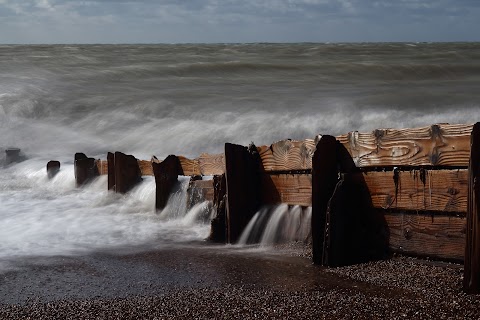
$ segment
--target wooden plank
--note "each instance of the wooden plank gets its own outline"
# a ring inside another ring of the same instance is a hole
[[[284,140],[279,141],[269,146],[261,146],[257,148],[261,159],[264,171],[268,172],[271,171],[287,171],[311,169],[312,167],[312,158],[315,151],[315,141],[312,139],[307,139],[303,141]]]
[[[87,157],[84,153],[76,153],[74,157],[74,170],[75,174],[76,186],[79,187],[87,183],[99,175],[97,164],[95,159]]]
[[[377,208],[413,210],[459,212],[467,212],[468,180],[468,172],[466,169],[448,170],[429,170],[421,169],[419,170],[379,172],[372,172],[364,173],[364,178],[370,192],[373,206]]]
[[[46,166],[47,174],[48,178],[51,179],[60,171],[60,162],[55,160],[52,160],[48,162]]]
[[[260,164],[260,159],[256,147],[252,145],[248,147],[227,143],[225,145],[226,182],[227,188],[227,238],[229,243],[236,243],[238,240],[243,230],[259,208],[261,203],[260,198],[260,176],[259,172]]]
[[[327,208],[322,261],[322,265],[333,267],[337,267],[361,263],[385,258],[388,250],[387,226],[384,217],[372,207],[369,193],[361,172],[354,172],[352,173],[342,173],[328,204]]]
[[[213,201],[214,191],[213,180],[194,180],[201,177],[197,176],[195,177],[191,177],[187,191],[187,210],[190,210],[194,205],[202,203],[206,201]]]
[[[213,209],[215,213],[214,217],[211,222],[211,227],[210,234],[208,239],[214,242],[225,243],[227,240],[226,208],[226,183],[225,174],[220,175],[215,175],[213,178],[214,193],[213,204]]]
[[[137,160],[141,173],[142,176],[151,176],[155,175],[153,173],[152,162],[147,160]]]
[[[369,133],[350,132],[349,134],[338,136],[337,139],[347,148],[358,167],[404,166],[468,166],[470,151],[470,134],[472,130],[472,125],[459,125],[437,124],[427,127],[408,129],[379,129]]]
[[[464,278],[463,287],[465,292],[470,293],[480,293],[480,122],[477,122],[473,128],[471,138],[471,151],[469,163],[468,192],[467,225],[467,230],[465,251]]]
[[[98,168],[99,175],[107,175],[108,173],[108,160],[102,160],[98,159],[97,161],[96,159],[97,170]]]
[[[198,160],[196,159],[189,159],[187,158],[182,156],[178,156],[183,173],[183,175],[188,176],[197,176],[201,175],[201,173]]]
[[[121,152],[114,152],[114,166],[115,192],[124,194],[133,188],[137,184],[142,180],[140,170],[137,159],[132,155],[127,155]]]
[[[336,151],[337,147],[337,142],[334,136],[323,135],[316,147],[312,162],[312,218],[311,222],[312,234],[312,251],[313,255],[312,259],[315,264],[322,264],[324,240],[324,233],[326,221],[326,214],[329,201],[334,192],[338,179]]]
[[[416,214],[394,213],[386,213],[385,219],[389,228],[390,237],[389,244],[390,249],[396,252],[425,256],[443,259],[464,260],[465,245],[466,221],[466,217],[448,216],[440,216]]]
[[[261,173],[262,203],[267,204],[277,204],[284,203],[292,205],[308,206],[312,206],[312,178],[311,174],[275,174]]]
[[[173,155],[169,155],[164,161],[160,162],[152,162],[156,185],[156,210],[163,210],[166,205],[171,192],[174,186],[178,179],[178,175],[183,173],[178,157]]]
[[[191,203],[190,207],[198,203],[205,201],[213,201],[214,191],[213,180],[193,180],[195,181],[190,181],[189,188],[188,192],[191,199]]]
[[[115,157],[113,153],[109,152],[107,154],[107,164],[108,184],[108,190],[115,190]]]
[[[225,161],[224,154],[210,154],[202,153],[198,159],[197,159],[201,174],[202,175],[208,175],[206,176],[215,175],[222,175],[225,171]]]

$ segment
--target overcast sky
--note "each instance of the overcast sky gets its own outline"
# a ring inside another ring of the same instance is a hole
[[[480,41],[480,0],[247,0],[39,0],[0,0],[0,43],[174,43],[197,42],[339,42],[387,41]]]

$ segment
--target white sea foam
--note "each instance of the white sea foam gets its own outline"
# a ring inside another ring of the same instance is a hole
[[[159,213],[154,213],[155,191],[153,178],[147,178],[126,196],[107,192],[106,177],[100,177],[81,190],[74,187],[73,156],[76,151],[104,160],[108,151],[121,151],[145,160],[154,155],[160,158],[173,154],[195,157],[203,152],[222,153],[225,142],[262,145],[286,138],[297,139],[313,138],[318,134],[342,134],[353,130],[366,131],[387,127],[414,127],[440,123],[471,123],[479,121],[480,95],[478,88],[480,52],[477,44],[417,44],[415,48],[400,44],[331,44],[275,45],[253,45],[155,46],[86,46],[54,47],[2,46],[0,87],[0,261],[37,255],[62,255],[128,246],[154,246],[202,240],[208,235],[209,225],[203,222],[204,206],[195,206],[188,214],[186,208],[187,178],[181,178],[165,209]],[[275,218],[265,213],[257,215],[258,225],[252,222],[251,231],[259,242],[269,219],[280,228],[285,223],[292,228],[283,230],[288,236],[305,237],[305,231],[296,227],[308,223],[308,212],[292,207],[289,212],[279,208]],[[3,150],[8,147],[19,147],[28,160],[4,168]],[[50,181],[46,175],[45,165],[50,160],[59,160],[62,166],[58,175]],[[272,228],[263,238],[271,242],[277,235]],[[36,56],[51,56],[39,60]]]

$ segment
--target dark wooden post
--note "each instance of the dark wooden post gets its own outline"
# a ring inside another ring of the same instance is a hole
[[[225,145],[225,157],[227,196],[227,239],[229,243],[233,243],[237,242],[243,230],[259,208],[261,204],[260,195],[260,165],[261,161],[256,147],[252,143],[248,148],[243,146],[227,143]]]
[[[140,168],[139,168],[137,159],[133,156],[124,154],[120,152],[115,152],[114,157],[115,188],[115,192],[123,194],[127,192],[131,189],[142,180]]]
[[[114,190],[115,192],[115,157],[113,153],[109,152],[107,154],[107,164],[108,184],[108,190]]]
[[[208,239],[214,242],[225,243],[227,238],[226,237],[226,183],[225,174],[220,175],[214,175],[213,180],[214,192],[213,207],[216,213],[214,218],[211,222],[211,230],[210,235]]]
[[[471,137],[471,145],[469,167],[468,205],[467,212],[467,219],[466,242],[464,269],[464,291],[468,293],[480,293],[480,121],[474,125]]]
[[[312,235],[312,241],[313,261],[316,265],[322,263],[324,240],[324,233],[328,203],[335,189],[338,179],[337,159],[336,150],[337,141],[334,136],[324,135],[317,144],[312,161],[312,217],[311,221]]]
[[[177,156],[173,155],[169,155],[164,161],[158,163],[156,162],[152,162],[152,166],[155,178],[156,186],[156,210],[163,210],[167,203],[170,194],[174,186],[178,179],[178,175],[183,175],[183,171],[179,160]]]
[[[23,160],[20,154],[20,151],[22,151],[18,148],[9,148],[5,150],[6,156],[5,160],[6,164],[10,164],[15,162],[19,162]]]
[[[99,174],[95,159],[87,157],[84,153],[76,153],[74,160],[74,167],[76,183],[76,186],[79,187],[90,181],[93,178],[99,175]]]
[[[46,167],[47,173],[48,178],[51,179],[59,172],[60,168],[60,162],[58,161],[52,160],[48,162]]]

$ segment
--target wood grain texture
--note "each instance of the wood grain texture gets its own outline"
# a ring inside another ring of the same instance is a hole
[[[266,204],[278,204],[283,203],[293,205],[308,206],[312,206],[312,179],[311,174],[272,174],[265,173],[261,174],[262,198],[262,202]]]
[[[188,190],[189,200],[188,206],[190,209],[194,205],[206,201],[213,201],[214,191],[213,180],[195,180],[190,182]]]
[[[337,139],[347,148],[358,167],[404,166],[460,166],[467,167],[470,153],[470,136],[473,126],[467,125],[438,124],[426,127],[409,129],[378,129],[370,133],[351,132],[346,135],[337,136]]]
[[[264,171],[283,171],[300,170],[311,169],[312,165],[312,158],[315,151],[315,140],[311,139],[301,141],[285,140],[279,141],[269,146],[261,146],[257,148],[261,159]]]
[[[210,154],[202,153],[197,159],[201,174],[202,175],[222,175],[225,171],[225,161],[224,154]]]
[[[466,217],[446,216],[437,216],[427,215],[398,213],[392,214],[385,214],[386,221],[389,228],[390,236],[389,247],[396,252],[446,259],[463,260],[465,247]]]
[[[434,211],[463,212],[467,212],[468,180],[468,170],[464,169],[459,169],[455,170],[422,170],[398,171],[397,179],[398,183],[396,184],[394,179],[395,171],[385,172],[372,172],[364,173],[364,178],[370,193],[373,205],[377,208],[392,209],[400,209],[418,211]]]
[[[142,176],[151,176],[155,175],[153,173],[152,162],[147,160],[137,160],[141,173]]]
[[[188,176],[197,176],[201,175],[198,159],[189,159],[183,156],[178,156],[179,161],[183,171],[183,175]]]
[[[107,175],[108,173],[108,161],[106,160],[102,160],[98,159],[97,161],[96,159],[96,165],[100,176],[101,175]]]
[[[465,255],[463,288],[466,293],[480,293],[480,122],[477,122],[473,128],[471,138],[471,150],[468,174],[468,198],[467,221],[467,229]]]

